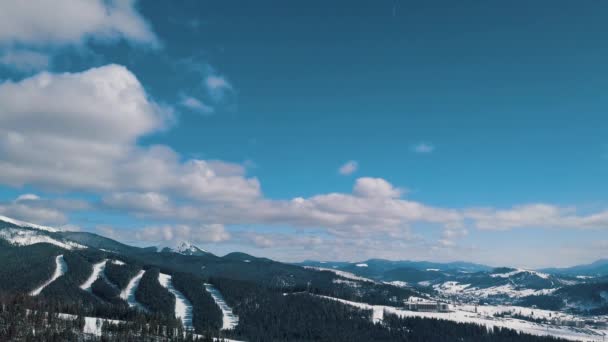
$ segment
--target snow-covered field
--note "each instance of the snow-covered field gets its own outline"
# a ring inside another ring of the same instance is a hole
[[[546,295],[554,292],[558,289],[556,288],[538,290],[530,289],[518,289],[512,284],[482,288],[471,287],[471,284],[462,284],[455,281],[449,281],[444,283],[435,285],[432,287],[441,294],[446,295],[455,295],[479,298],[485,298],[502,295],[512,298],[517,298],[535,295]]]
[[[136,301],[135,294],[139,283],[145,272],[143,269],[138,274],[131,279],[127,285],[127,287],[121,292],[120,297],[127,302],[130,307],[134,307],[144,311],[146,311],[145,307],[140,303]]]
[[[225,301],[223,297],[219,291],[211,284],[204,284],[207,291],[208,291],[222,311],[223,317],[223,323],[222,330],[227,330],[234,329],[238,324],[238,317],[234,314],[232,310]]]
[[[67,272],[67,265],[64,260],[63,255],[59,255],[55,258],[56,266],[56,267],[53,275],[43,284],[39,287],[34,290],[29,294],[32,296],[36,296],[40,294],[47,286]]]
[[[107,259],[93,265],[93,269],[92,273],[88,279],[80,286],[80,288],[86,291],[91,291],[91,287],[94,282],[99,278],[104,270],[106,265]]]
[[[175,304],[175,316],[182,320],[183,328],[189,329],[193,329],[192,320],[192,305],[186,297],[173,286],[172,279],[170,275],[159,273],[159,283],[175,296],[176,301]]]
[[[536,323],[507,317],[501,318],[492,316],[496,313],[506,312],[519,313],[532,317],[532,311],[535,318],[561,316],[565,318],[570,318],[560,313],[546,310],[540,310],[520,307],[504,306],[479,306],[475,313],[475,306],[469,305],[465,305],[452,307],[452,311],[447,313],[433,312],[425,312],[411,311],[398,308],[378,305],[371,305],[364,303],[354,302],[332,297],[318,296],[326,299],[333,300],[362,309],[373,310],[373,321],[378,322],[382,320],[385,312],[397,315],[403,317],[418,317],[440,319],[466,323],[472,323],[485,326],[489,328],[494,327],[498,327],[507,328],[534,335],[544,336],[548,335],[576,341],[591,341],[595,342],[604,341],[604,336],[608,337],[608,330],[603,330],[587,328],[578,328]]]

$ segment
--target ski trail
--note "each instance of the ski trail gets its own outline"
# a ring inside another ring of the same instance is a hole
[[[55,258],[56,266],[54,273],[51,278],[39,287],[34,290],[29,294],[32,296],[36,296],[40,294],[46,287],[58,278],[65,274],[67,271],[67,265],[64,260],[63,255],[59,255]]]
[[[121,292],[120,297],[127,302],[130,307],[134,307],[143,311],[146,311],[146,308],[140,303],[136,300],[135,295],[137,289],[141,279],[146,271],[142,270],[130,280],[126,288]]]
[[[170,275],[159,273],[159,283],[175,296],[176,301],[175,306],[175,316],[181,319],[183,324],[184,328],[189,329],[193,329],[192,320],[192,305],[186,297],[173,286],[172,279]]]
[[[100,277],[102,277],[102,273],[104,272],[106,265],[107,259],[104,259],[104,260],[100,262],[93,265],[93,270],[91,276],[79,287],[83,290],[90,292],[92,284]]]
[[[222,311],[223,317],[223,325],[221,330],[228,330],[233,329],[237,326],[239,321],[238,316],[235,315],[232,310],[225,301],[223,297],[219,291],[211,284],[204,284],[207,291],[208,291]]]

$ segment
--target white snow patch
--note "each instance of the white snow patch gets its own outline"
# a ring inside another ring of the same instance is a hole
[[[309,269],[320,271],[328,271],[333,273],[344,278],[355,280],[363,281],[367,282],[371,282],[375,283],[375,281],[371,279],[363,277],[358,276],[352,273],[344,271],[334,269],[318,267],[308,266],[304,266],[304,268]]]
[[[54,273],[51,278],[46,281],[46,282],[39,287],[34,290],[29,294],[32,296],[36,296],[40,294],[47,286],[67,272],[67,265],[64,260],[63,255],[59,255],[55,258],[56,266]]]
[[[222,330],[228,330],[233,329],[237,326],[239,321],[238,316],[235,315],[232,310],[225,301],[223,297],[219,291],[211,284],[204,284],[205,288],[213,298],[219,307],[222,312],[223,316],[223,321]]]
[[[494,278],[498,277],[503,278],[508,278],[515,275],[522,273],[528,273],[539,277],[543,279],[548,279],[550,276],[548,274],[530,270],[521,269],[517,269],[515,270],[510,272],[504,273],[494,273],[489,275]]]
[[[118,260],[114,259],[116,260],[112,260],[112,264],[118,265],[121,266],[126,264],[122,261]]]
[[[137,275],[132,278],[127,285],[127,287],[121,292],[120,297],[127,302],[130,307],[134,307],[143,311],[146,311],[145,307],[140,303],[136,300],[135,295],[136,291],[143,276],[145,272],[144,270],[140,270]]]
[[[94,282],[99,278],[104,270],[106,265],[107,259],[93,265],[93,268],[92,273],[88,279],[80,286],[80,288],[86,291],[91,291],[91,287]]]
[[[394,286],[403,288],[410,287],[408,283],[404,281],[391,281],[387,282],[383,282],[386,284]]]
[[[368,264],[364,263],[360,263],[355,265],[357,267],[368,267]]]
[[[439,269],[435,268],[427,268],[426,271],[432,271],[436,272],[440,271]]]
[[[22,246],[27,246],[40,243],[47,243],[55,245],[66,250],[81,249],[85,249],[87,247],[71,241],[62,241],[58,240],[34,230],[27,230],[21,229],[10,228],[6,229],[0,230],[0,237],[6,240],[13,245]]]
[[[471,297],[482,298],[486,298],[494,296],[507,296],[511,298],[519,298],[534,295],[546,295],[551,294],[557,290],[556,288],[536,290],[532,289],[517,289],[513,284],[509,284],[484,288],[471,287],[471,284],[461,284],[455,281],[449,281],[442,284],[433,285],[433,288],[443,295],[465,295]]]
[[[176,300],[175,303],[175,316],[182,320],[183,328],[189,329],[193,329],[192,320],[192,305],[186,297],[173,286],[172,280],[172,276],[167,274],[159,273],[159,277],[158,279],[160,284],[173,294]]]

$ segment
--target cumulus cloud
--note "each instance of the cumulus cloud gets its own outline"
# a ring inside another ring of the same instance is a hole
[[[516,228],[558,228],[581,229],[597,229],[608,228],[608,211],[602,211],[586,215],[578,215],[575,207],[561,207],[553,205],[541,203],[518,205],[508,209],[484,208],[469,209],[465,210],[465,216],[473,221],[475,226],[479,229],[486,230],[506,230]]]
[[[240,201],[258,197],[261,192],[258,179],[244,177],[244,168],[237,164],[193,159],[183,161],[182,157],[167,146],[159,145],[143,147],[136,144],[140,137],[168,128],[172,118],[172,110],[153,101],[133,74],[123,66],[109,65],[77,73],[55,74],[44,72],[18,82],[8,81],[0,84],[0,172],[0,182],[14,186],[31,185],[61,190],[77,190],[91,192],[167,192],[202,201]]]
[[[138,43],[157,44],[157,39],[147,23],[139,14],[136,9],[134,0],[42,0],[38,1],[3,1],[0,5],[0,44],[11,45],[43,46],[73,44],[81,44],[85,39],[112,40],[121,38]]]
[[[101,226],[96,229],[106,235],[114,238],[128,241],[147,242],[156,243],[182,241],[189,241],[195,243],[221,242],[230,239],[230,235],[223,225],[219,224],[187,225],[181,223],[176,225],[171,225],[153,226],[136,229],[128,231],[107,226]]]
[[[363,197],[382,198],[396,198],[401,196],[404,190],[397,188],[393,187],[392,184],[381,178],[376,178],[364,177],[357,179],[353,192],[357,196]]]
[[[412,150],[417,153],[424,154],[431,153],[435,150],[435,146],[429,143],[422,142],[412,146]]]
[[[0,64],[11,67],[20,71],[27,72],[37,71],[47,69],[50,65],[50,56],[44,53],[25,49],[10,49],[0,54]]]
[[[22,194],[12,201],[4,202],[0,202],[0,214],[9,217],[36,224],[51,225],[63,225],[68,222],[68,218],[65,212],[70,211],[89,209],[88,203],[78,200],[56,199],[44,199],[35,194]]]
[[[344,175],[350,175],[357,171],[358,167],[358,162],[353,160],[351,160],[342,165],[338,170],[339,174]]]

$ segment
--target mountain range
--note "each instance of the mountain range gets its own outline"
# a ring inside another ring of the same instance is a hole
[[[148,326],[160,326],[203,336],[223,336],[243,340],[265,340],[273,336],[298,336],[304,332],[314,334],[320,326],[328,325],[322,334],[329,340],[363,340],[396,333],[396,329],[381,330],[391,324],[407,324],[406,317],[412,314],[401,310],[405,302],[416,300],[456,303],[501,307],[505,305],[551,310],[556,314],[587,316],[605,315],[608,311],[608,276],[606,261],[564,269],[528,270],[504,267],[500,268],[465,262],[440,263],[423,261],[396,261],[373,259],[354,263],[310,261],[294,264],[283,263],[238,252],[217,256],[187,242],[183,242],[174,247],[141,247],[131,246],[90,232],[68,232],[0,216],[0,260],[4,261],[0,273],[0,299],[27,294],[27,300],[22,304],[39,311],[61,311],[61,315],[85,316],[95,320],[93,325],[84,323],[84,331],[92,331],[94,335],[111,334],[112,330],[140,331],[131,325],[136,321],[145,321]],[[356,324],[367,329],[365,333],[356,329],[348,333],[338,329],[366,317],[352,311],[370,308],[369,318]],[[382,308],[382,326],[377,326],[376,308]],[[298,326],[295,322],[305,318],[313,325]],[[323,316],[323,322],[314,323],[311,315]],[[273,326],[272,331],[262,331],[260,326]],[[395,312],[395,318],[388,317],[387,308]],[[285,323],[276,327],[277,320]],[[530,332],[514,324],[523,332]],[[478,324],[488,324],[480,319]]]

